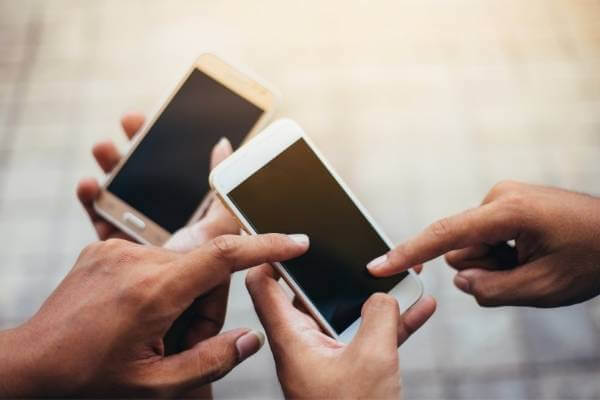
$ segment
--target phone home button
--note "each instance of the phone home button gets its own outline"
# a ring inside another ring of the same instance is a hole
[[[124,212],[123,217],[124,221],[131,225],[140,230],[143,230],[146,226],[143,220],[142,220],[136,216],[129,212]]]

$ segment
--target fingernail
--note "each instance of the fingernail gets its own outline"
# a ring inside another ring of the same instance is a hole
[[[380,266],[386,262],[388,258],[388,257],[387,253],[383,255],[378,257],[374,259],[367,264],[367,269],[372,272],[377,270]]]
[[[288,237],[295,242],[304,246],[310,245],[309,244],[309,238],[307,235],[303,234],[289,234]]]
[[[454,279],[454,283],[457,288],[464,292],[468,294],[470,294],[470,282],[465,278],[459,275],[456,275]]]
[[[226,146],[227,149],[231,149],[232,147],[230,142],[226,137],[222,137],[219,141],[215,147],[220,148]]]
[[[259,331],[253,330],[248,332],[236,340],[235,344],[237,349],[239,361],[242,361],[258,351],[263,345],[265,340],[264,334]]]

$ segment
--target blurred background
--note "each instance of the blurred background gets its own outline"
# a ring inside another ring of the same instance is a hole
[[[96,238],[74,194],[77,179],[90,175],[102,177],[89,152],[94,141],[111,138],[126,146],[118,121],[125,110],[152,111],[173,88],[199,53],[209,49],[250,68],[273,84],[283,94],[279,115],[294,118],[301,124],[395,242],[403,240],[440,217],[477,205],[495,182],[509,178],[600,194],[600,0],[540,0],[248,1],[125,1],[1,0],[0,9],[0,329],[15,326],[32,314],[70,268],[82,247]],[[400,349],[406,394],[409,399],[505,399],[600,398],[600,301],[554,310],[514,309],[483,309],[452,286],[452,273],[440,259],[427,265],[423,277],[427,291],[439,299],[439,309],[433,319]],[[214,386],[217,398],[281,398],[269,349],[265,348]],[[243,276],[234,278],[227,327],[260,327],[242,283]]]

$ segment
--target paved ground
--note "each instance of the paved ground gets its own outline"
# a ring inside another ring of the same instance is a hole
[[[100,175],[88,151],[93,142],[110,136],[125,145],[116,121],[125,109],[152,110],[201,51],[209,48],[247,65],[278,87],[284,96],[280,114],[293,117],[303,125],[395,241],[400,241],[435,219],[478,203],[495,181],[507,178],[557,185],[600,195],[600,0],[518,0],[275,1],[51,1],[0,0],[0,327],[14,326],[32,314],[73,263],[81,247],[95,238],[73,194],[77,178],[90,174]],[[558,310],[482,309],[451,286],[451,273],[439,260],[429,264],[423,277],[427,288],[441,303],[435,318],[401,349],[407,398],[541,399],[600,398],[600,301]],[[218,397],[276,398],[281,396],[267,348],[216,385]],[[233,286],[227,326],[258,326],[239,276]]]

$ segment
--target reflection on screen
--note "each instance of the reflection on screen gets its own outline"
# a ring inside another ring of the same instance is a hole
[[[283,263],[285,268],[339,335],[358,318],[364,301],[374,292],[389,292],[406,274],[385,278],[373,278],[366,269],[366,265],[370,260],[387,252],[389,248],[349,197],[327,170],[302,138],[288,148],[229,193],[231,199],[258,233],[280,232],[285,233],[306,233],[310,239],[310,249],[303,256]]]
[[[174,232],[186,224],[210,188],[207,182],[211,150],[221,137],[226,136],[235,148],[239,145],[261,116],[264,111],[214,80],[199,70],[195,69],[168,105],[118,174],[108,186],[108,190],[170,232]]]

